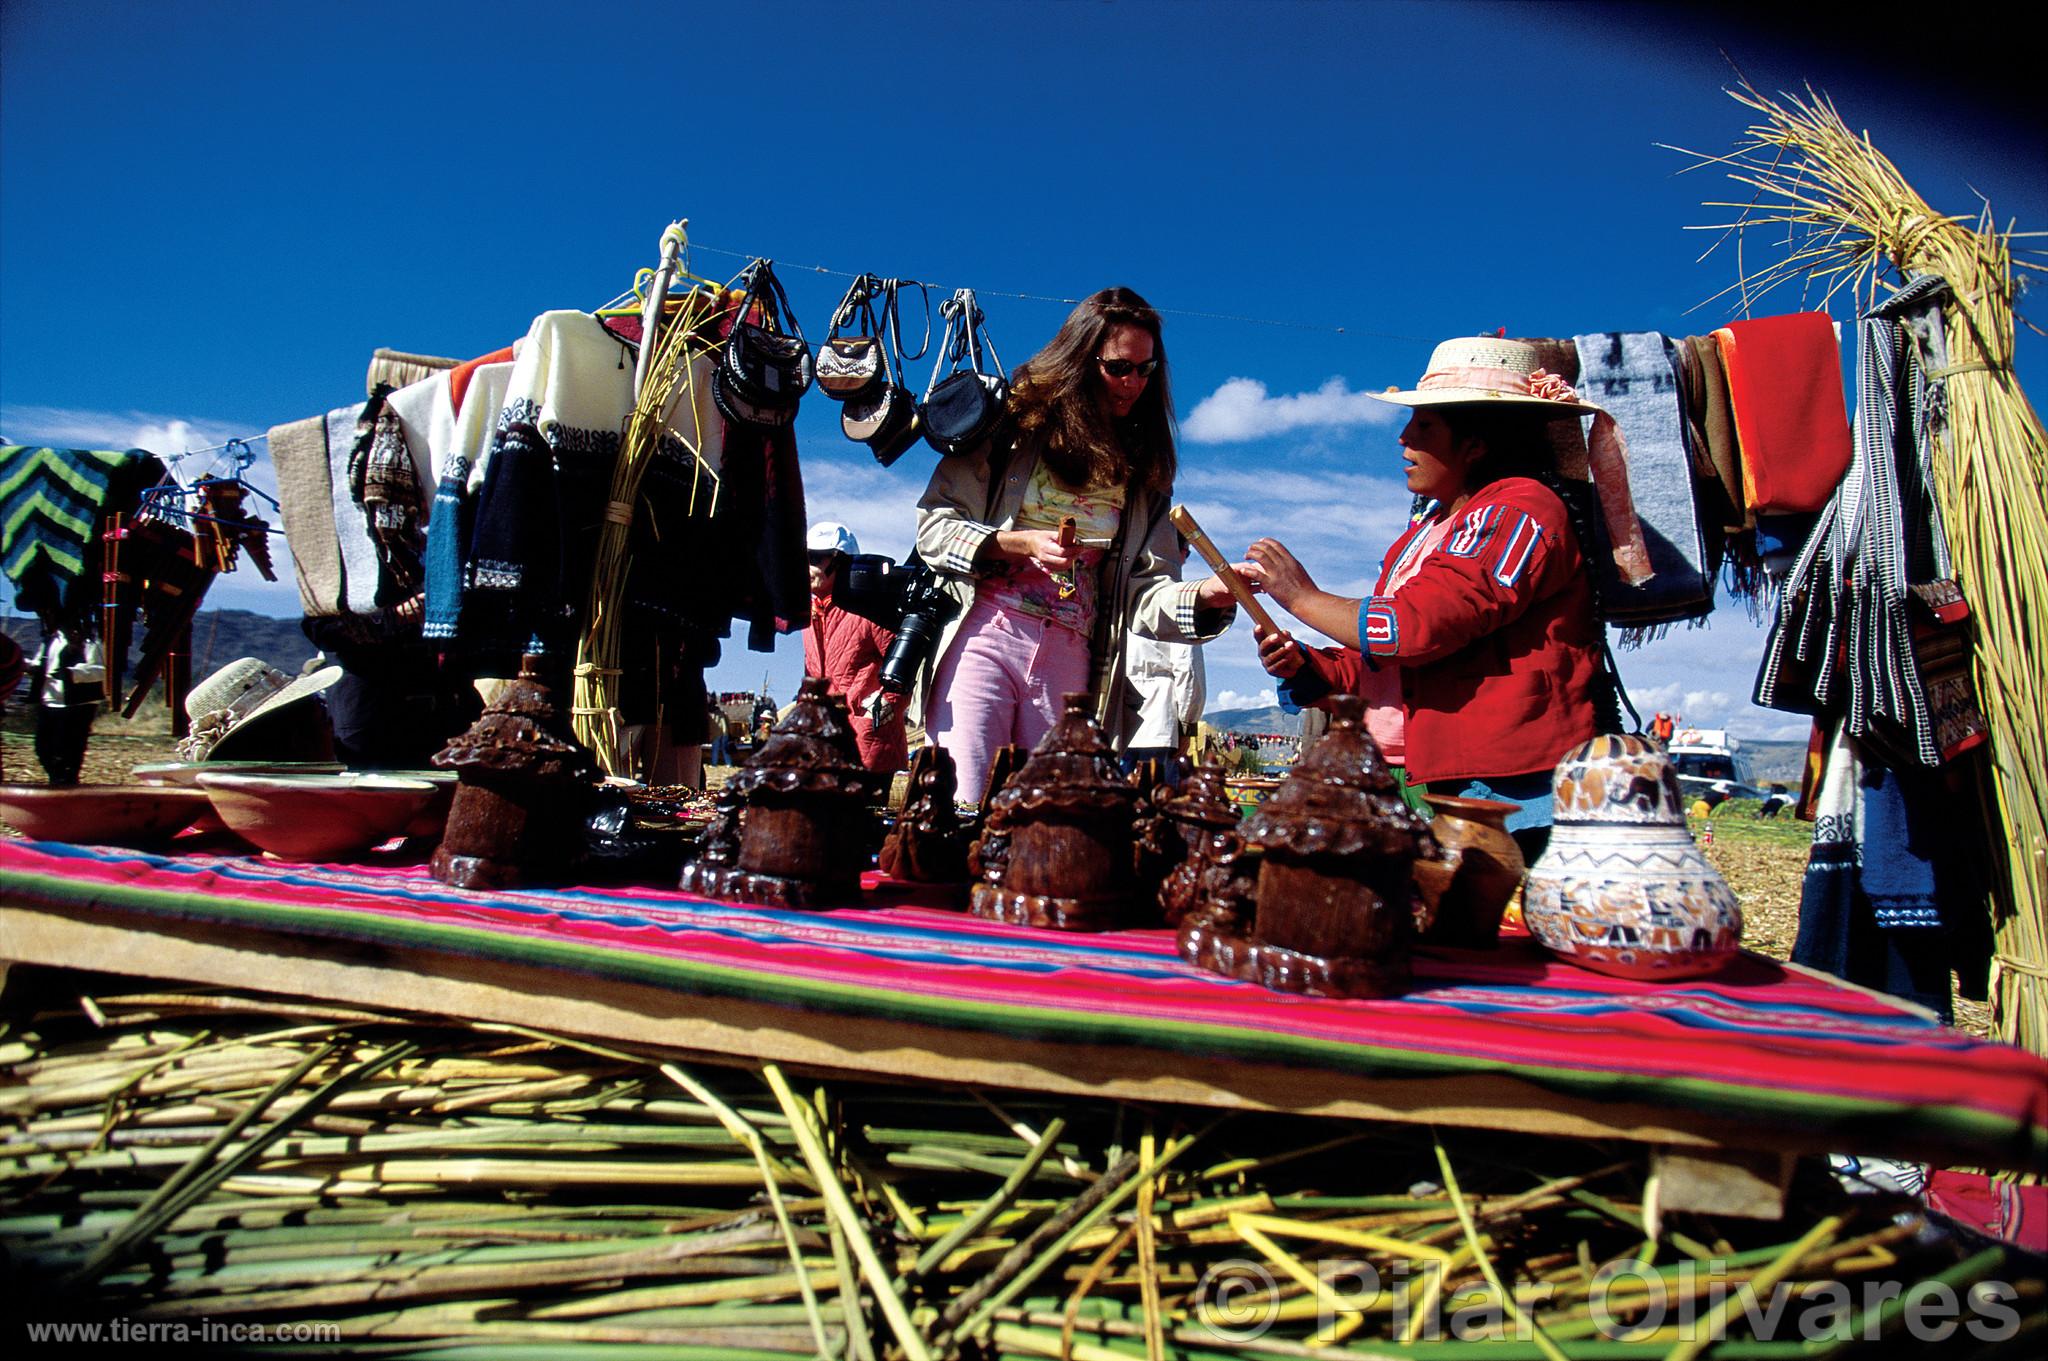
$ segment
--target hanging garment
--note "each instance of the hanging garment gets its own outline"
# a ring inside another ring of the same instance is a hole
[[[1940,764],[1941,748],[1915,654],[1909,584],[1950,576],[1946,537],[1927,477],[1931,466],[1927,447],[1930,393],[1912,341],[1900,318],[1937,309],[1947,285],[1924,275],[1866,314],[1859,325],[1857,410],[1852,460],[1785,582],[1777,619],[1767,640],[1755,696],[1757,704],[1794,711],[1845,709],[1849,733],[1862,740],[1873,736],[1873,724],[1888,724],[1887,741],[1924,765]]]
[[[1624,646],[1639,642],[1661,626],[1706,615],[1712,608],[1712,579],[1694,497],[1692,458],[1686,446],[1672,342],[1662,334],[1609,332],[1575,337],[1583,397],[1610,413],[1626,435],[1628,488],[1654,575],[1637,586],[1610,579],[1602,600],[1609,620],[1623,629]]]
[[[461,605],[462,561],[469,540],[474,503],[466,496],[470,470],[494,435],[514,367],[509,349],[466,365],[420,387],[395,395],[396,404],[417,464],[424,453],[435,490],[429,509],[424,570],[425,608],[423,636],[447,641],[458,635]],[[415,400],[424,396],[426,411],[417,414]]]
[[[1790,956],[1794,962],[1908,999],[1950,1019],[1953,971],[1965,996],[1982,996],[1990,950],[1989,921],[1982,889],[1970,866],[1978,841],[1959,821],[1969,815],[1936,777],[1918,768],[1895,772],[1870,757],[1838,722],[1829,734],[1816,807],[1814,839],[1803,884],[1798,936]]]
[[[345,612],[341,551],[336,531],[325,416],[318,416],[273,427],[268,434],[268,442],[278,482],[281,520],[293,561],[304,617],[328,618]]]
[[[366,520],[378,567],[374,601],[381,608],[393,607],[411,599],[422,590],[425,507],[421,479],[398,416],[388,405],[389,392],[381,389],[372,398],[358,427],[347,470],[350,498]]]
[[[341,604],[343,612],[360,615],[374,614],[378,609],[377,592],[380,568],[367,517],[350,491],[349,464],[358,440],[369,433],[368,402],[330,411],[324,419],[329,476],[327,484],[341,566]]]
[[[141,488],[162,479],[164,467],[145,450],[103,451],[12,445],[0,447],[0,568],[14,587],[20,607],[50,619],[74,615],[99,599],[100,523],[104,514],[132,512]]]
[[[1754,527],[1755,515],[1745,504],[1741,449],[1726,372],[1717,340],[1710,336],[1689,336],[1680,341],[1681,372],[1696,376],[1690,390],[1689,416],[1697,428],[1694,443],[1696,460],[1703,449],[1708,468],[1720,488],[1719,499],[1709,504],[1724,517],[1720,525],[1730,533]]]
[[[374,396],[379,387],[398,389],[411,385],[438,373],[443,373],[456,367],[459,361],[455,359],[421,355],[380,348],[373,352],[366,380],[366,396]]]
[[[1740,446],[1745,507],[1758,511],[1816,511],[1827,502],[1850,461],[1850,430],[1843,403],[1839,346],[1831,319],[1825,313],[1799,313],[1734,323],[1713,333],[1726,369]]]

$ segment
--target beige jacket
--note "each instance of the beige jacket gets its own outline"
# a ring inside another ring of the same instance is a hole
[[[1124,664],[1125,640],[1132,634],[1169,642],[1202,643],[1220,635],[1235,618],[1236,606],[1197,610],[1197,583],[1178,581],[1181,553],[1168,515],[1170,496],[1137,491],[1125,507],[1117,535],[1100,564],[1097,616],[1091,646],[1092,688],[1103,729],[1120,750],[1129,744],[1141,721],[1141,697],[1129,682]],[[975,560],[989,536],[1014,527],[1038,458],[1036,447],[1011,446],[1007,432],[972,453],[941,457],[920,502],[916,549],[923,561],[936,571],[960,606],[920,673],[910,709],[913,721],[924,723],[930,684],[939,664],[958,643],[961,623],[973,603],[978,572]]]

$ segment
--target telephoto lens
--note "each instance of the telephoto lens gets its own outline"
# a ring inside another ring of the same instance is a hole
[[[885,691],[900,694],[910,691],[925,660],[933,654],[945,625],[957,610],[958,602],[927,570],[911,582],[905,593],[902,617],[896,628],[896,636],[884,655],[879,672],[879,682]]]

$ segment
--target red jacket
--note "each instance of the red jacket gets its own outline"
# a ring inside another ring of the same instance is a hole
[[[877,728],[867,716],[868,704],[880,690],[879,666],[895,634],[838,606],[831,597],[811,597],[811,624],[802,634],[806,676],[825,676],[830,689],[846,696],[850,704],[852,725],[863,764],[872,771],[893,771],[907,764],[907,737],[904,717],[900,709],[890,723]]]
[[[1506,478],[1483,487],[1456,515],[1461,522],[1395,595],[1374,594],[1360,605],[1360,635],[1367,656],[1400,664],[1406,723],[1407,773],[1415,781],[1495,777],[1551,770],[1566,751],[1595,733],[1591,690],[1601,668],[1588,574],[1560,498],[1532,478]],[[1366,659],[1353,648],[1308,649],[1314,681],[1288,689],[1302,699],[1321,682],[1336,691],[1355,691]],[[1377,592],[1423,528],[1417,523],[1394,543],[1382,565]]]

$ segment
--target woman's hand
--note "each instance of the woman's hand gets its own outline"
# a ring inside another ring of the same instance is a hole
[[[1303,596],[1318,593],[1318,588],[1299,562],[1283,544],[1271,538],[1260,538],[1251,545],[1248,552],[1257,569],[1256,578],[1260,586],[1281,606],[1298,615],[1296,604]]]
[[[1049,574],[1071,573],[1078,564],[1080,548],[1078,544],[1061,544],[1056,530],[1002,530],[994,536],[996,548],[1002,555],[1016,562],[1031,562]]]
[[[1235,597],[1219,577],[1213,574],[1201,579],[1197,585],[1197,606],[1206,609],[1223,609],[1234,603]],[[1254,564],[1246,562],[1231,565],[1255,592],[1257,588],[1256,569]]]
[[[1275,628],[1271,630],[1255,627],[1260,663],[1267,673],[1281,679],[1292,678],[1306,663],[1305,649],[1287,631]]]

